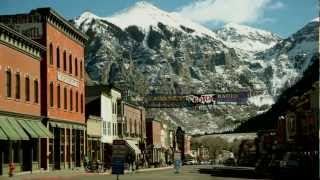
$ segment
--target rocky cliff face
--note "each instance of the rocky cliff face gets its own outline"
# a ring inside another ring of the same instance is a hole
[[[315,26],[308,25],[289,38],[284,40],[272,33],[240,25],[230,24],[221,29],[212,31],[200,25],[183,18],[179,14],[165,12],[150,4],[143,2],[139,2],[134,6],[110,17],[99,17],[89,12],[84,13],[74,20],[75,24],[89,36],[89,40],[86,50],[86,69],[91,83],[110,84],[115,84],[120,87],[130,89],[130,95],[133,100],[140,100],[144,95],[152,93],[171,94],[188,94],[236,91],[246,89],[261,90],[264,94],[250,98],[250,106],[223,105],[215,107],[214,112],[204,111],[193,111],[186,109],[152,109],[148,111],[162,118],[185,127],[188,132],[195,133],[213,132],[223,129],[231,129],[249,117],[267,109],[269,105],[273,103],[273,98],[279,94],[284,86],[288,86],[294,82],[309,63],[310,58],[314,52],[312,44],[316,42],[315,36],[307,35],[316,33],[311,29]],[[293,66],[291,62],[295,63],[299,61],[305,62],[300,66]],[[294,48],[302,49],[308,48],[304,55]],[[305,47],[303,42],[308,42],[309,46]],[[284,78],[281,73],[286,74],[288,78]],[[319,24],[318,20],[311,23]],[[299,58],[302,55],[304,59]]]

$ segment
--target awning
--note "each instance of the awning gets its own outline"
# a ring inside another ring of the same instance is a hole
[[[47,128],[39,121],[28,121],[29,124],[32,128],[36,129],[35,128],[39,130],[37,131],[36,131],[39,135],[40,138],[53,138],[53,136],[51,132],[50,132],[48,128]]]
[[[3,116],[0,116],[0,126],[5,135],[7,136],[8,140],[29,140],[29,139],[28,135],[24,132],[23,128],[19,125],[15,118]]]
[[[30,136],[32,138],[53,138],[53,137],[49,130],[42,124],[40,120],[25,119],[19,118],[17,120],[19,123],[23,128]]]
[[[39,138],[39,136],[37,132],[36,134],[36,130],[35,130],[31,127],[30,126],[27,121],[26,121],[23,119],[17,119],[18,122],[23,128],[30,136],[32,138]]]
[[[80,130],[84,130],[86,129],[85,125],[78,124],[68,123],[60,122],[50,121],[49,123],[52,127],[65,128],[70,128]]]
[[[130,149],[136,153],[134,154],[141,154],[141,152],[139,148],[137,146],[134,141],[130,140],[126,140],[126,142]]]
[[[6,135],[0,126],[0,140],[8,140],[7,136]],[[1,122],[1,121],[0,120],[0,122]]]

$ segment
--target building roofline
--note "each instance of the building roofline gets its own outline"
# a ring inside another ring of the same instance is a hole
[[[0,29],[4,29],[7,32],[19,38],[20,38],[26,42],[30,44],[43,51],[47,50],[45,49],[47,48],[33,40],[26,36],[7,26],[0,22]]]
[[[31,12],[36,11],[42,13],[42,12],[51,14],[58,18],[60,20],[75,32],[87,41],[88,40],[88,36],[81,31],[77,28],[74,26],[63,17],[56,11],[53,9],[49,7],[41,7],[43,8],[39,8],[31,10],[30,13],[33,13]]]

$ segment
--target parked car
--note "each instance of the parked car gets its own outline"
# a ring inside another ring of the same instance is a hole
[[[183,164],[186,165],[195,165],[196,163],[196,161],[194,160],[186,160],[186,162],[185,160]]]

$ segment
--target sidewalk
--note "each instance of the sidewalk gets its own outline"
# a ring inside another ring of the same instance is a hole
[[[7,176],[0,176],[0,180],[18,179],[25,180],[32,179],[41,180],[47,178],[53,179],[57,179],[60,177],[66,177],[79,176],[79,175],[83,176],[87,176],[106,175],[111,175],[111,170],[107,170],[107,171],[103,173],[85,172],[84,169],[79,169],[77,170],[65,170],[49,171],[45,171],[27,174],[26,173],[20,174],[18,174],[10,178]],[[173,166],[169,166],[167,167],[153,168],[149,168],[139,169],[135,171],[132,172],[132,171],[125,170],[125,174],[128,174],[133,173],[131,174],[138,173],[147,172],[151,171],[155,171],[171,169],[173,168]]]

